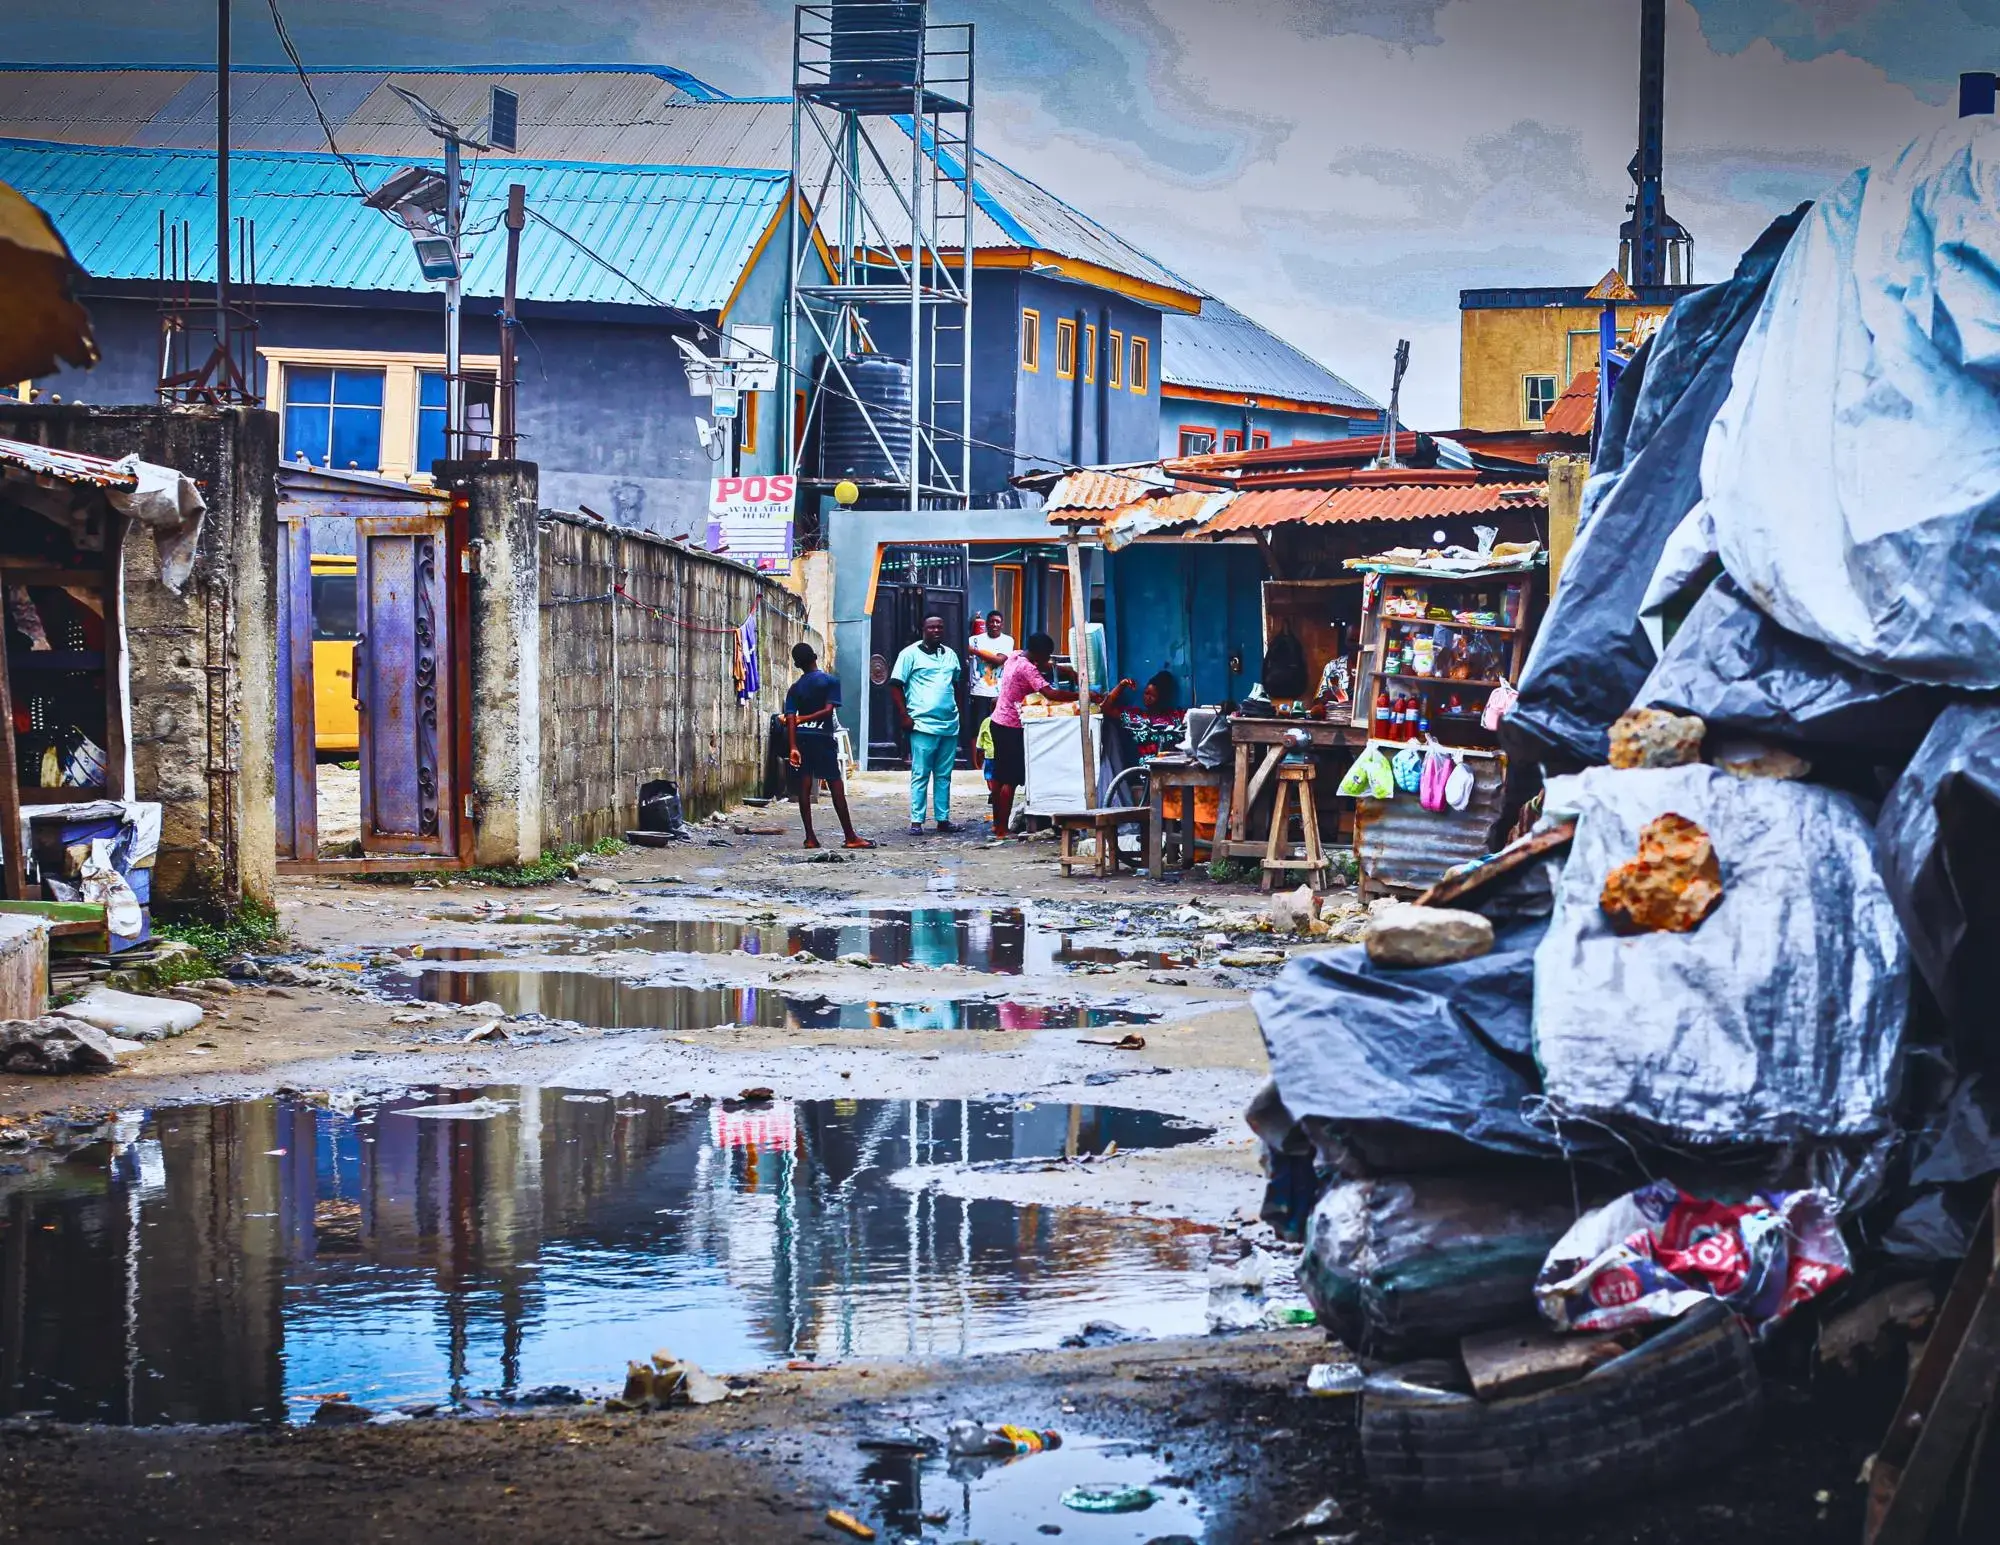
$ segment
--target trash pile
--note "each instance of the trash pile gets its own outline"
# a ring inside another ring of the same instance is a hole
[[[1980,1014],[1999,974],[2000,830],[2000,127],[1971,117],[1772,224],[1726,281],[1681,301],[1624,373],[1602,432],[1580,526],[1503,732],[1521,838],[1411,904],[1377,905],[1362,945],[1299,957],[1254,998],[1274,1078],[1249,1111],[1275,1183],[1267,1217],[1306,1242],[1299,1276],[1324,1325],[1364,1359],[1363,1450],[1378,1489],[1404,1502],[1543,1500],[1670,1473],[1742,1441],[1756,1417],[1755,1345],[1840,1305],[1842,1291],[1964,1255],[2000,1162],[2000,1041]],[[1442,1354],[1425,1378],[1383,1370],[1384,1360]]]

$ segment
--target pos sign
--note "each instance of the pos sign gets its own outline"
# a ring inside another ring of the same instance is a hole
[[[752,476],[712,478],[709,513],[713,516],[731,520],[749,520],[788,521],[792,516],[796,484],[795,477],[751,475]]]

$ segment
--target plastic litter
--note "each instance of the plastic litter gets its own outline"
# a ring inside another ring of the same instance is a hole
[[[1079,1512],[1106,1514],[1134,1513],[1148,1509],[1158,1500],[1152,1489],[1142,1486],[1107,1484],[1088,1484],[1069,1488],[1062,1493],[1060,1499],[1063,1506]]]
[[[1276,1538],[1286,1538],[1315,1533],[1341,1520],[1343,1509],[1337,1499],[1329,1497],[1322,1500],[1290,1523],[1276,1531]]]
[[[1359,1363],[1350,1359],[1313,1365],[1306,1379],[1306,1393],[1316,1397],[1342,1397],[1359,1395],[1364,1387],[1366,1376]]]
[[[1886,1133],[1908,1003],[1907,952],[1875,860],[1872,832],[1856,801],[1832,789],[1795,782],[1739,779],[1705,764],[1664,769],[1591,771],[1549,781],[1547,810],[1579,818],[1554,917],[1535,957],[1534,1052],[1555,1110],[1700,1145],[1881,1137]],[[1605,877],[1635,851],[1643,825],[1668,812],[1693,820],[1710,835],[1723,870],[1724,900],[1696,931],[1620,938],[1599,905]],[[1282,1077],[1288,1107],[1304,1114]]]
[[[1554,1246],[1534,1288],[1542,1315],[1560,1331],[1600,1331],[1673,1319],[1712,1299],[1720,1299],[1759,1335],[1851,1273],[1851,1262],[1838,1225],[1839,1203],[1822,1190],[1759,1195],[1740,1205],[1690,1197],[1668,1181],[1658,1181],[1585,1216]]]
[[[946,1450],[952,1457],[1018,1457],[1061,1447],[1062,1440],[1059,1432],[1014,1425],[989,1425],[967,1419],[952,1423],[947,1429]]]
[[[1386,799],[1393,798],[1396,789],[1394,773],[1388,757],[1379,746],[1370,745],[1359,754],[1343,776],[1338,787],[1338,793],[1344,797]]]
[[[877,1531],[846,1511],[837,1509],[829,1509],[824,1515],[826,1523],[841,1532],[862,1540],[872,1540],[876,1538]]]

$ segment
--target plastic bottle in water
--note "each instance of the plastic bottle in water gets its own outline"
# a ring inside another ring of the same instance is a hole
[[[947,1428],[947,1451],[953,1457],[1016,1457],[1059,1447],[1062,1441],[1059,1432],[1010,1425],[989,1426],[973,1420],[960,1420]]]

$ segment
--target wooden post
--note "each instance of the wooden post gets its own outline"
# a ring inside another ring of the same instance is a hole
[[[1576,537],[1585,482],[1589,472],[1589,463],[1582,457],[1553,457],[1548,466],[1549,540],[1549,586],[1553,597],[1563,567]]]
[[[1088,640],[1087,596],[1083,583],[1081,549],[1076,526],[1068,527],[1066,548],[1072,611],[1072,649],[1080,693],[1078,707],[1084,779],[1085,809],[1096,809],[1096,759],[1091,724],[1091,688]]]

